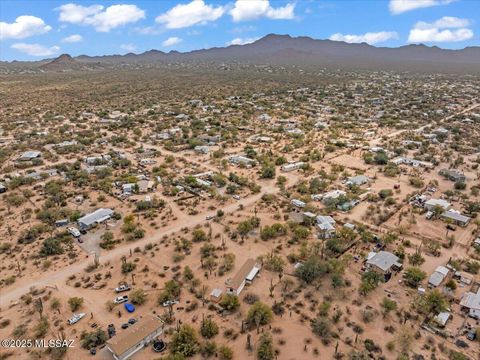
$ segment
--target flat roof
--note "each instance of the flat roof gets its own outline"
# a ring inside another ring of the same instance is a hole
[[[125,352],[139,343],[145,338],[163,326],[163,322],[157,317],[152,315],[147,315],[136,323],[124,331],[120,334],[107,341],[108,348],[114,353],[118,356],[120,356],[125,353]]]

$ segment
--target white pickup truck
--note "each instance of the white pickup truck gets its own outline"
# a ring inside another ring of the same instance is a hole
[[[85,313],[79,313],[77,314],[73,314],[71,318],[67,321],[69,325],[72,325],[76,323],[85,316]]]
[[[68,227],[67,230],[73,237],[78,238],[82,235],[81,234],[80,232],[77,228],[73,227]]]
[[[114,299],[114,303],[116,304],[120,304],[123,303],[128,302],[128,295],[122,295],[124,296],[119,296]]]

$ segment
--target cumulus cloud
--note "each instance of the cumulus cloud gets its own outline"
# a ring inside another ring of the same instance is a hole
[[[73,35],[68,36],[62,39],[62,42],[67,43],[74,43],[81,42],[83,39],[81,35],[77,34],[73,34]]]
[[[128,52],[132,52],[136,50],[136,46],[133,44],[130,43],[126,44],[121,44],[120,47],[121,49],[126,51]]]
[[[52,27],[48,25],[40,18],[34,16],[24,15],[16,18],[15,22],[11,23],[4,22],[0,22],[0,39],[19,39],[26,38],[32,36],[46,33],[52,29]]]
[[[409,33],[408,42],[413,43],[444,42],[455,42],[464,41],[472,38],[474,34],[472,30],[468,28],[470,21],[466,19],[445,16],[431,23],[421,21],[416,23]]]
[[[260,38],[236,38],[226,43],[227,46],[232,45],[243,45],[247,44],[252,43],[258,40]]]
[[[270,4],[269,0],[260,0],[256,1],[244,0],[237,0],[234,5],[234,7],[230,10],[230,14],[235,22],[250,20],[252,20],[263,17],[274,19],[293,19],[295,16],[294,12],[295,8],[295,3],[289,3],[282,7],[273,8]]]
[[[390,31],[382,31],[380,32],[368,32],[364,34],[355,35],[353,34],[346,34],[336,33],[330,36],[330,40],[339,41],[343,41],[349,43],[360,43],[364,42],[372,45],[378,43],[386,41],[392,39],[398,39],[398,33]]]
[[[31,56],[50,56],[55,54],[59,52],[60,51],[60,47],[56,46],[48,47],[38,44],[19,43],[15,43],[10,47]]]
[[[390,12],[395,15],[403,13],[409,11],[421,8],[425,8],[442,5],[447,5],[457,0],[390,0],[389,5]]]
[[[108,32],[113,29],[127,24],[136,22],[145,17],[145,11],[134,5],[125,4],[117,5],[112,5],[106,8],[101,5],[82,6],[72,3],[60,5],[60,7],[56,9],[60,11],[59,21],[75,24],[88,25],[93,26],[98,32]]]
[[[170,9],[166,12],[158,16],[155,20],[157,23],[164,24],[167,28],[174,29],[189,27],[195,25],[202,25],[216,20],[222,16],[226,11],[225,7],[221,6],[215,7],[211,5],[207,5],[203,0],[194,0],[187,4],[179,4]]]
[[[178,44],[183,41],[181,40],[183,39],[176,37],[169,37],[169,38],[162,42],[162,46],[165,47],[170,47],[174,45]]]

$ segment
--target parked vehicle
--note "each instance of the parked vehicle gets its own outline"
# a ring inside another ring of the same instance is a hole
[[[206,216],[206,220],[211,220],[215,217],[212,215],[208,215],[210,216]]]
[[[73,227],[68,227],[67,230],[73,237],[78,238],[82,235],[81,234],[80,232],[77,228]]]
[[[127,329],[130,325],[129,323],[125,323],[121,325],[122,330],[123,329]]]
[[[124,303],[128,301],[128,295],[122,295],[124,296],[119,296],[114,299],[114,303],[117,304],[119,304]]]
[[[239,195],[233,195],[233,199],[238,200],[240,200],[241,199]]]
[[[476,330],[474,329],[472,329],[467,332],[466,336],[468,340],[473,341],[476,339]]]
[[[131,325],[135,324],[137,321],[135,318],[132,318],[128,320],[128,323]]]
[[[79,313],[77,314],[73,314],[71,318],[67,321],[69,325],[72,325],[76,323],[85,316],[85,313]]]
[[[114,324],[109,324],[107,329],[109,337],[110,338],[111,338],[116,335],[116,330]]]
[[[116,288],[115,287],[115,292],[119,293],[122,292],[131,290],[131,287],[127,284],[121,284],[121,285]]]
[[[468,348],[469,346],[466,342],[460,339],[458,339],[455,341],[455,345],[458,347],[463,348]]]
[[[448,230],[455,231],[456,229],[456,227],[450,224],[446,225],[446,227]]]
[[[425,216],[426,219],[428,220],[432,219],[433,215],[434,217],[434,212],[430,211],[428,211]]]
[[[135,308],[133,304],[129,303],[125,303],[124,306],[127,312],[131,313],[135,311]]]
[[[179,303],[179,301],[177,300],[169,300],[165,301],[162,305],[165,307],[167,307],[175,305]]]

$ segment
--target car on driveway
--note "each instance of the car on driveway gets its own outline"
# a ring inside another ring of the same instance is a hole
[[[124,303],[128,301],[128,295],[122,295],[124,296],[119,296],[114,299],[114,303],[117,304],[119,304]]]
[[[78,238],[82,235],[81,234],[80,232],[77,228],[73,227],[68,227],[67,230],[73,237]]]

